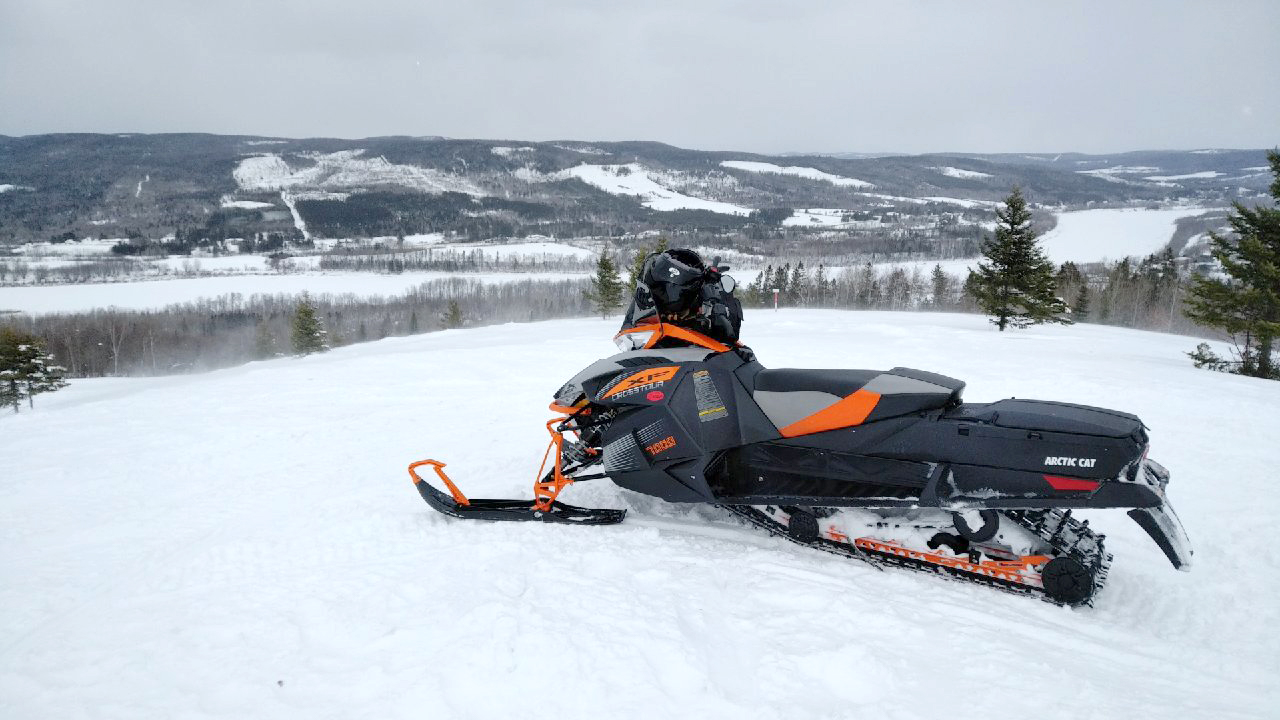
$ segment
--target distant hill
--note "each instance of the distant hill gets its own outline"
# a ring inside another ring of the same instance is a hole
[[[1053,154],[955,154],[871,156],[786,155],[693,151],[654,142],[540,142],[393,137],[356,140],[279,138],[193,134],[137,135],[65,134],[0,138],[0,244],[74,237],[156,239],[177,234],[217,239],[282,232],[311,237],[374,237],[436,232],[477,240],[533,235],[622,235],[647,231],[690,232],[763,240],[842,242],[895,228],[902,242],[928,242],[940,235],[970,238],[1015,183],[1039,206],[1076,207],[1186,202],[1211,206],[1263,194],[1269,181],[1263,150],[1146,151],[1109,155]]]

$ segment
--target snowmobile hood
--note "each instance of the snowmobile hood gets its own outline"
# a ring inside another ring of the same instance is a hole
[[[634,350],[620,353],[593,363],[578,373],[561,387],[555,394],[554,401],[556,405],[566,408],[575,407],[589,392],[594,392],[610,380],[625,371],[634,371],[648,366],[704,360],[715,351],[706,348],[693,347],[689,348],[671,348],[656,350]]]

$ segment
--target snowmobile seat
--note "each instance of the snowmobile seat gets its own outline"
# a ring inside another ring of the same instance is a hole
[[[964,385],[962,381],[933,373],[898,367],[889,371],[781,369],[760,371],[754,377],[753,398],[783,436],[790,437],[843,428],[894,417],[958,406]]]

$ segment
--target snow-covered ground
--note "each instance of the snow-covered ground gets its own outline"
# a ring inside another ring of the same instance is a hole
[[[363,297],[400,295],[427,281],[453,277],[487,283],[520,282],[530,280],[553,280],[587,277],[586,273],[457,273],[430,271],[417,271],[394,274],[346,272],[270,274],[204,277],[93,284],[20,286],[0,287],[0,310],[13,310],[30,313],[72,312],[111,307],[139,310],[153,309],[236,293],[246,297],[258,294],[298,294],[304,291],[314,294],[351,294]]]
[[[121,242],[126,242],[127,238],[104,239],[100,240],[87,238],[59,243],[54,243],[46,241],[34,242],[29,242],[10,249],[10,254],[9,258],[0,257],[0,259],[22,259],[26,257],[67,256],[99,257],[110,254],[111,247]]]
[[[874,184],[861,180],[833,174],[813,168],[798,166],[781,166],[771,163],[751,161],[723,161],[719,164],[723,167],[759,173],[767,173],[787,175],[828,182],[838,186],[862,188],[868,189],[875,188]]]
[[[1157,210],[1141,209],[1100,209],[1058,213],[1056,227],[1041,238],[1041,244],[1053,262],[1096,262],[1104,259],[1117,260],[1129,256],[1144,257],[1161,249],[1171,240],[1179,218],[1205,213],[1207,208],[1183,207]]]
[[[659,211],[668,211],[684,209],[700,209],[718,213],[745,216],[751,213],[752,209],[724,202],[693,197],[672,190],[658,183],[644,166],[637,163],[624,165],[603,165],[583,164],[558,173],[566,177],[575,177],[610,194],[638,197],[643,205]]]
[[[297,190],[316,189],[333,190],[365,188],[377,185],[393,185],[430,193],[453,191],[477,195],[484,194],[470,181],[434,169],[391,163],[383,157],[363,158],[364,150],[358,149],[325,154],[315,153],[307,157],[314,164],[304,167],[294,167],[278,154],[264,154],[247,157],[240,162],[233,172],[234,179],[242,189],[253,191]]]
[[[982,172],[969,170],[947,166],[935,168],[941,173],[946,176],[961,179],[980,179],[993,177],[991,174]]]
[[[1174,472],[1169,492],[1197,549],[1193,571],[1179,574],[1121,510],[1088,514],[1117,557],[1095,608],[1069,609],[916,573],[881,571],[760,535],[713,510],[667,505],[595,481],[566,491],[570,503],[632,509],[623,525],[593,528],[455,521],[435,513],[417,497],[404,470],[408,461],[435,456],[472,496],[526,496],[547,435],[542,425],[553,390],[587,363],[610,353],[617,320],[576,320],[443,332],[359,345],[304,359],[284,359],[198,376],[82,381],[38,400],[36,411],[0,417],[0,714],[7,718],[858,718],[1267,718],[1280,702],[1275,629],[1280,622],[1280,561],[1267,548],[1280,503],[1273,484],[1274,428],[1280,426],[1280,384],[1195,370],[1183,355],[1195,339],[1088,325],[998,333],[977,316],[782,310],[749,313],[744,337],[771,367],[920,367],[967,379],[966,398],[1044,397],[1132,410],[1151,427],[1154,455]]]

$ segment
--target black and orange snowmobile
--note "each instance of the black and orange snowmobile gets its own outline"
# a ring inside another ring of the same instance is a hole
[[[621,487],[675,503],[712,503],[763,529],[794,542],[874,564],[928,570],[1070,605],[1088,603],[1103,585],[1110,561],[1101,536],[1071,513],[1082,509],[1125,508],[1178,569],[1189,569],[1192,553],[1189,541],[1165,494],[1170,474],[1148,456],[1148,435],[1140,418],[1124,412],[1064,403],[1011,399],[990,403],[963,403],[963,381],[921,370],[765,369],[737,338],[742,316],[732,280],[717,261],[707,266],[692,250],[673,250],[650,256],[616,341],[623,351],[584,368],[554,394],[549,444],[531,500],[468,499],[433,459],[413,463],[408,469],[422,497],[436,510],[458,518],[610,525],[624,520],[625,510],[582,508],[560,502],[559,495],[572,482],[608,478]],[[430,465],[448,492],[435,488],[419,472]]]

